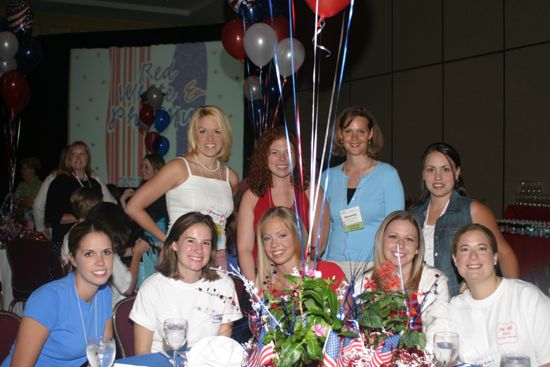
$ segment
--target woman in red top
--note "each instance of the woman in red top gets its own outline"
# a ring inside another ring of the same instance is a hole
[[[295,213],[290,209],[282,207],[276,207],[268,210],[259,222],[257,232],[258,254],[258,271],[256,281],[257,288],[263,293],[267,291],[276,292],[292,287],[292,283],[287,279],[285,275],[298,274],[304,270],[302,260],[303,248],[300,244],[307,242],[307,232],[303,224],[297,225]],[[315,269],[321,272],[323,278],[335,280],[333,289],[337,288],[345,278],[343,271],[335,263],[319,261]],[[307,260],[309,269],[313,266],[313,261]]]
[[[255,234],[259,220],[269,208],[280,206],[297,210],[300,217],[306,228],[310,229],[309,206],[310,193],[308,179],[300,174],[299,168],[296,164],[296,153],[297,147],[295,137],[289,133],[288,138],[284,127],[275,127],[264,134],[259,140],[251,160],[250,173],[248,178],[249,188],[243,195],[239,209],[237,237],[239,265],[244,275],[251,280],[256,280],[256,253]],[[323,249],[328,233],[328,209],[323,211],[323,218],[320,240]],[[321,209],[321,203],[316,208],[316,213],[312,231],[312,247],[316,246],[317,231]],[[322,199],[323,195],[321,191],[317,197]]]

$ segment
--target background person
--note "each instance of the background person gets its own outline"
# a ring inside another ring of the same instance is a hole
[[[517,260],[513,251],[500,232],[494,215],[490,209],[479,201],[469,198],[466,193],[462,173],[461,160],[457,150],[447,143],[435,143],[428,146],[422,156],[423,169],[422,174],[422,193],[418,205],[412,209],[412,213],[417,219],[422,228],[426,244],[425,262],[443,271],[449,280],[449,288],[451,296],[458,294],[459,279],[451,260],[451,246],[453,235],[458,229],[467,224],[474,223],[482,224],[490,229],[496,235],[501,269],[504,276],[512,278],[519,277],[519,268]]]
[[[78,187],[87,187],[97,192],[102,194],[103,200],[115,203],[116,201],[112,196],[104,184],[97,177],[92,176],[90,151],[87,145],[83,141],[78,141],[71,144],[68,149],[63,172],[59,173],[51,183],[48,191],[45,210],[45,220],[51,225],[52,231],[52,246],[55,252],[59,255],[61,249],[63,237],[71,227],[77,220],[72,211],[70,203],[70,196]]]
[[[452,259],[465,283],[465,292],[451,299],[451,329],[459,334],[459,358],[462,362],[488,366],[499,366],[502,355],[506,353],[529,355],[531,366],[550,366],[550,339],[548,335],[550,328],[550,300],[534,285],[520,280],[499,277],[496,272],[496,266],[499,259],[497,239],[490,229],[480,224],[469,224],[459,229],[455,234],[452,241]]]
[[[38,176],[41,168],[41,163],[35,156],[21,160],[21,169],[20,171],[22,180],[18,185],[15,191],[15,206],[16,220],[22,223],[29,223],[34,230],[34,226],[32,216],[32,210],[35,198],[42,184]]]

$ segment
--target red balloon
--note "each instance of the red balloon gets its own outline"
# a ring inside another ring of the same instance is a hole
[[[289,37],[289,34],[290,26],[287,18],[283,16],[276,16],[276,17],[272,19],[270,18],[266,18],[263,22],[269,25],[273,28],[275,32],[277,37],[277,41],[281,41],[281,40]]]
[[[226,51],[233,57],[237,59],[242,60],[246,57],[246,53],[244,47],[244,35],[243,22],[237,19],[233,19],[226,23],[222,30],[221,39],[223,45]]]
[[[152,124],[154,120],[154,110],[152,106],[148,104],[144,103],[141,107],[139,114],[140,119],[144,124],[148,125],[148,126]]]
[[[148,152],[153,152],[154,150],[154,143],[157,138],[160,137],[160,134],[156,132],[148,132],[146,135],[144,140],[146,148]]]
[[[0,93],[2,96],[5,105],[10,109],[13,116],[18,114],[28,105],[30,98],[30,88],[27,80],[25,74],[17,70],[12,70],[5,73],[0,80]]]
[[[314,13],[316,9],[316,4],[318,1],[318,14],[320,18],[328,18],[334,16],[350,4],[352,0],[305,0],[307,4]]]

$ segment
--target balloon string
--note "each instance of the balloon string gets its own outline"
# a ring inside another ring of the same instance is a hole
[[[321,18],[317,23],[316,33],[316,37],[320,35],[326,24],[324,20],[324,19]],[[325,52],[327,52],[326,53],[325,57],[328,58],[330,57],[332,53],[331,52],[328,48],[322,45],[318,44],[317,43],[315,47]]]
[[[342,54],[339,77],[337,87],[336,84],[336,77],[334,78],[330,101],[329,110],[323,145],[323,150],[321,156],[321,161],[320,168],[324,167],[325,157],[330,161],[333,147],[336,124],[332,123],[332,128],[328,129],[333,119],[333,106],[337,106],[341,90],[347,55],[347,51],[349,36],[349,32],[353,15],[354,0],[351,1],[347,24],[345,21],[345,13],[343,16],[337,60],[337,64],[336,68],[338,69],[338,63]],[[317,234],[314,259],[315,267],[318,261],[319,251],[320,233],[323,226],[323,220],[325,208],[323,204],[326,200],[326,194],[329,185],[330,171],[327,171],[325,178],[323,196],[321,204],[319,227]],[[315,183],[314,206],[319,202],[318,198],[320,194],[321,180],[320,174],[318,181],[311,181]],[[317,143],[317,132],[315,132],[315,139],[311,139],[315,149],[311,151],[316,153]],[[330,143],[327,142],[330,130]],[[327,153],[327,145],[329,145],[328,155]],[[314,172],[312,169],[312,177],[314,177]]]

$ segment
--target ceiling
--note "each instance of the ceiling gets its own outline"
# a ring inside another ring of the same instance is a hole
[[[36,23],[40,23],[40,15],[42,19],[51,18],[85,17],[86,19],[97,18],[99,25],[95,30],[112,30],[114,23],[119,22],[119,27],[138,28],[141,24],[144,28],[175,27],[224,23],[234,16],[227,0],[31,0]],[[101,29],[103,23],[106,29]]]

